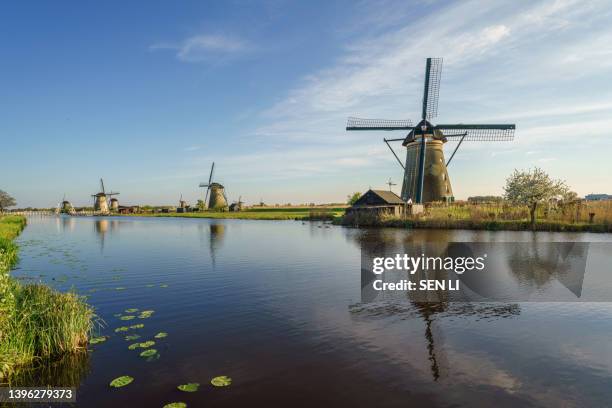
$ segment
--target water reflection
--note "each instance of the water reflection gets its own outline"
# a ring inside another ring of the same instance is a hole
[[[42,387],[78,387],[88,374],[90,370],[90,357],[88,351],[73,353],[69,353],[63,356],[59,359],[44,359],[29,367],[18,370],[9,380],[9,385],[20,387],[20,386],[29,387],[35,385]]]
[[[222,223],[210,223],[210,237],[209,241],[210,247],[210,253],[213,269],[216,265],[216,254],[218,250],[222,247],[224,239],[226,226]]]

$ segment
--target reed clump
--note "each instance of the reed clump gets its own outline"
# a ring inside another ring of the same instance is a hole
[[[50,358],[85,349],[93,324],[93,309],[85,302],[84,298],[74,293],[61,293],[47,286],[40,284],[23,285],[9,275],[9,270],[17,261],[17,247],[12,241],[25,226],[25,217],[1,217],[0,222],[0,380],[5,381],[19,367],[44,358]]]

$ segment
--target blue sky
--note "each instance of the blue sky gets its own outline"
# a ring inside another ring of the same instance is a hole
[[[542,167],[555,177],[564,179],[579,193],[612,192],[609,176],[612,172],[612,11],[607,1],[421,1],[256,2],[240,1],[52,2],[4,2],[0,7],[0,188],[12,194],[21,206],[54,206],[65,194],[76,205],[88,204],[101,176],[109,189],[119,190],[121,203],[176,204],[181,193],[192,203],[201,195],[196,185],[207,178],[212,160],[216,162],[216,180],[226,185],[229,198],[257,202],[341,202],[351,192],[384,187],[389,176],[398,183],[403,173],[381,139],[386,136],[402,137],[401,133],[345,132],[346,116],[418,119],[425,57],[444,57],[438,123],[517,123],[515,142],[464,143],[448,170],[457,199],[477,194],[500,194],[506,177],[515,168]]]

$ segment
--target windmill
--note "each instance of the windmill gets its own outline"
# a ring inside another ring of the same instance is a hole
[[[119,192],[114,192],[106,193],[102,177],[100,180],[101,191],[93,195],[94,199],[94,211],[98,211],[102,213],[109,213],[109,203],[106,197],[111,197],[115,195],[119,195]],[[111,198],[111,208],[118,209],[118,200],[115,198]]]
[[[184,199],[183,201],[183,197],[182,193],[181,193],[179,201],[179,208],[187,208],[188,206],[187,202]]]
[[[214,210],[222,210],[228,208],[227,199],[225,195],[225,190],[224,186],[217,182],[213,182],[214,167],[214,163],[213,161],[210,173],[208,183],[200,183],[198,187],[206,187],[205,204],[208,198],[210,192],[210,200],[208,203],[208,208]]]
[[[386,183],[388,186],[389,184],[389,191],[392,191],[392,186],[398,185],[397,184],[392,182],[391,178],[389,178],[389,179]]]
[[[401,196],[404,201],[411,200],[416,203],[436,201],[454,201],[447,168],[463,141],[508,141],[514,138],[515,124],[444,124],[434,125],[429,121],[437,116],[439,92],[442,64],[442,58],[427,58],[425,76],[421,120],[415,127],[410,120],[363,119],[352,117],[348,118],[346,130],[382,130],[386,131],[401,130],[410,132],[405,138],[391,139],[383,139],[404,171]],[[402,145],[407,148],[405,166],[388,142],[402,141]],[[446,164],[444,159],[443,144],[450,140],[459,141]]]

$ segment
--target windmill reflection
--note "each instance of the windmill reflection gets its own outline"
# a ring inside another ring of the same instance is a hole
[[[350,311],[366,317],[405,316],[418,318],[424,322],[424,335],[432,378],[435,382],[447,375],[449,365],[444,346],[444,335],[436,321],[440,318],[451,316],[477,316],[481,318],[491,318],[506,317],[520,314],[520,308],[517,304],[491,303],[473,303],[458,301],[455,295],[445,290],[417,291],[399,291],[392,293],[374,291],[372,285],[373,279],[384,279],[384,275],[374,275],[369,268],[368,259],[395,253],[406,253],[406,247],[413,254],[425,253],[429,256],[443,256],[453,249],[452,231],[438,230],[425,230],[414,233],[401,230],[382,229],[356,230],[347,232],[347,238],[355,242],[360,246],[362,254],[362,296],[360,304],[351,306]],[[448,279],[448,272],[441,270],[417,270],[410,280],[432,279],[441,280]]]
[[[221,223],[210,223],[210,238],[209,242],[210,248],[210,252],[213,268],[214,269],[216,265],[216,252],[222,247],[224,239],[225,231],[225,225]]]

